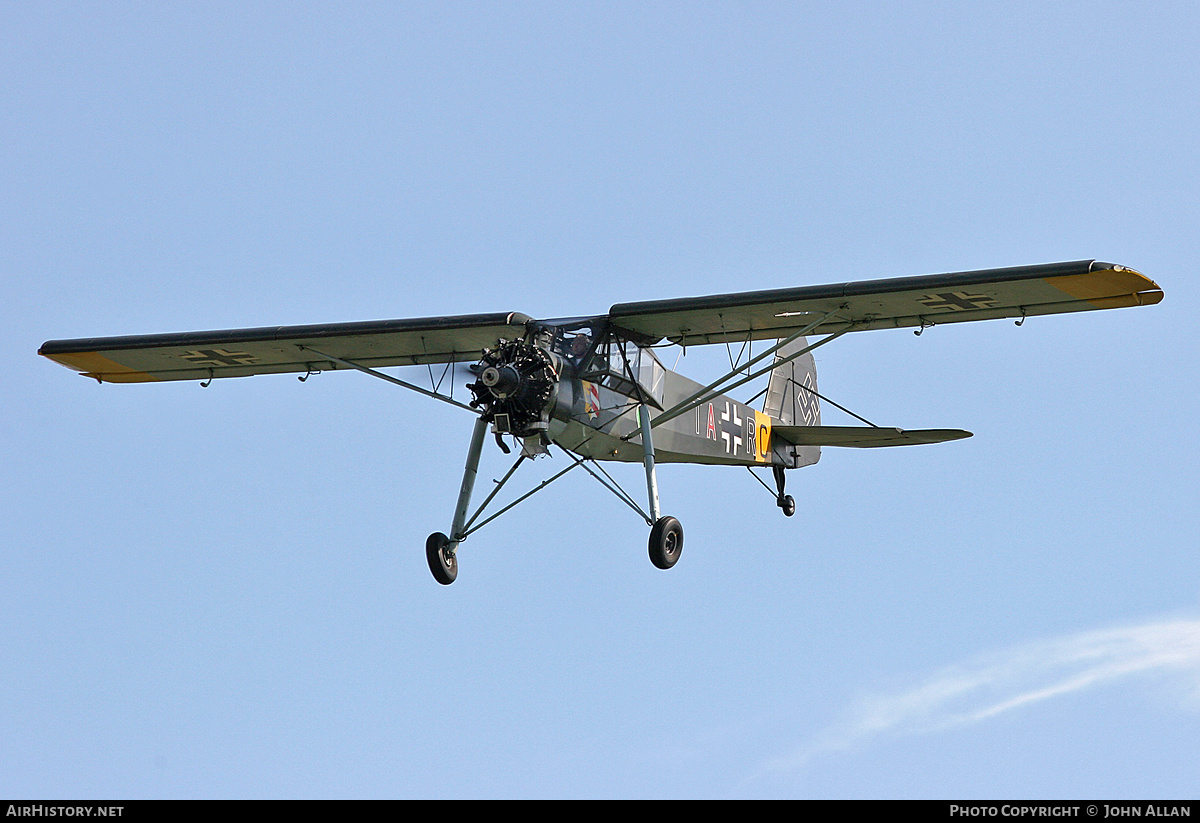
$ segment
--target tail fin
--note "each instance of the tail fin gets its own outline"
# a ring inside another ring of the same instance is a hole
[[[780,362],[807,346],[806,337],[800,337],[784,346],[775,353],[775,361],[764,402],[763,412],[782,424],[788,426],[819,426],[821,421],[819,399],[816,393],[817,387],[815,361],[811,352],[805,353],[788,362]],[[793,460],[792,469],[817,463],[820,456],[820,446],[797,446],[792,449]]]

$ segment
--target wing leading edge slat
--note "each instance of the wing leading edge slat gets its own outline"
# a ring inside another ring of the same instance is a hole
[[[1142,274],[1122,266],[1091,260],[1082,261],[728,294],[703,297],[618,304],[610,308],[610,317],[615,326],[643,336],[691,345],[727,342],[731,339],[770,339],[785,336],[830,315],[809,331],[814,334],[831,333],[852,324],[855,331],[1029,316],[1154,304],[1162,300],[1162,289]]]

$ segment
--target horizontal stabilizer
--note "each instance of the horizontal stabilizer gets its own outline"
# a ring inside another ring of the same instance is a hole
[[[797,446],[822,446],[867,448],[939,443],[971,437],[971,432],[953,429],[907,430],[897,428],[850,426],[782,426],[776,425],[771,428],[772,435]]]

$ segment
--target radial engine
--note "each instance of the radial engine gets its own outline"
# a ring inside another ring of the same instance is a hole
[[[535,343],[519,340],[503,341],[495,348],[484,349],[481,360],[470,368],[478,379],[467,386],[474,396],[470,403],[472,407],[481,409],[483,418],[490,423],[502,448],[508,452],[499,435],[510,434],[524,439],[526,450],[544,451],[550,442],[548,433],[550,412],[554,405],[562,363],[555,355]]]

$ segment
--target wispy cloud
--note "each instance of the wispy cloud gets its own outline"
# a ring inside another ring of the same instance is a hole
[[[850,711],[847,722],[831,727],[786,757],[767,763],[765,771],[787,771],[802,766],[821,753],[856,748],[881,735],[922,733],[973,724],[1049,699],[1135,676],[1172,676],[1180,678],[1193,697],[1200,696],[1200,620],[1174,619],[1127,627],[1092,631],[1055,639],[1034,642],[997,653],[985,654],[937,672],[920,684],[904,690],[865,698]]]

